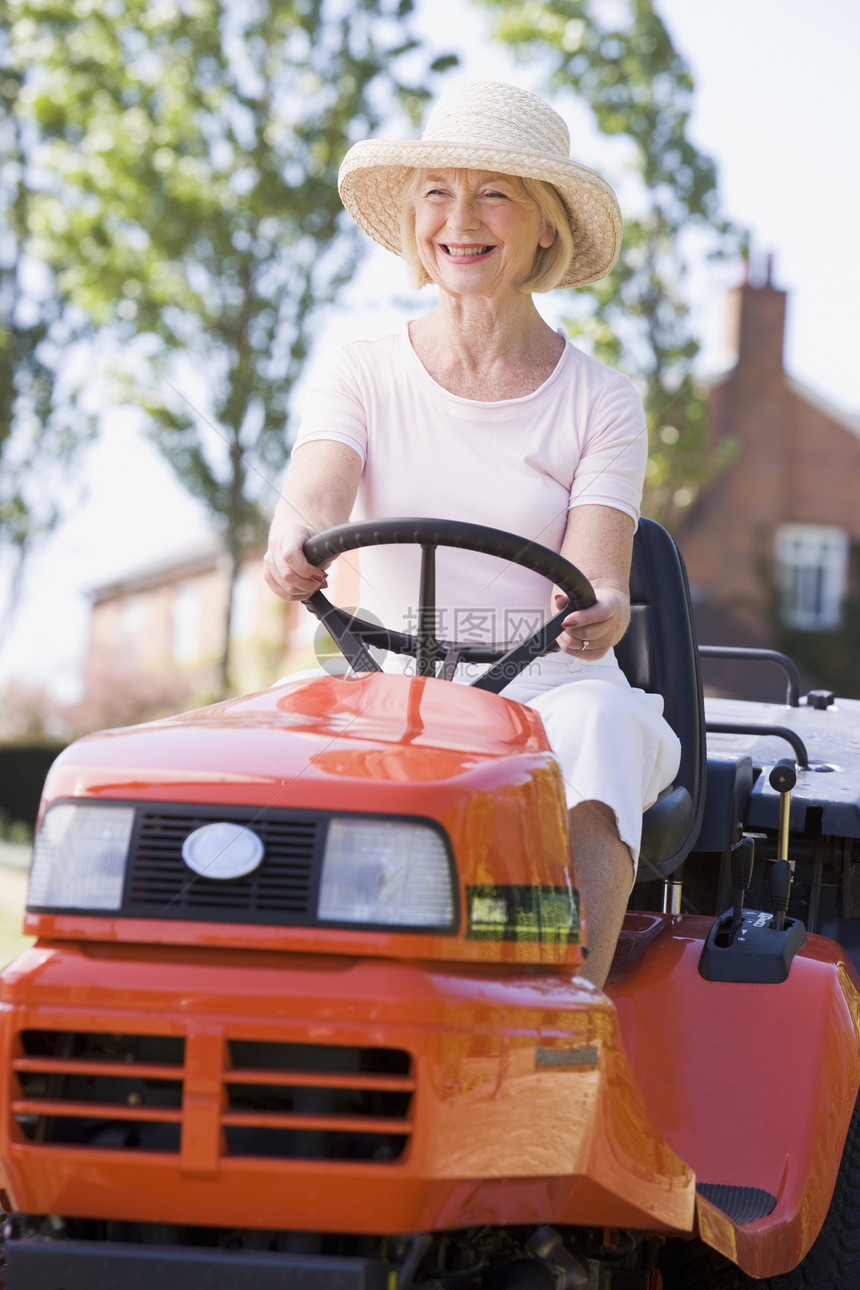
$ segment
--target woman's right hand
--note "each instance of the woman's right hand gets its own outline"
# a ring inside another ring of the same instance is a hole
[[[263,572],[266,583],[275,594],[288,601],[302,601],[327,586],[327,570],[330,560],[323,566],[314,566],[307,561],[303,551],[304,544],[313,534],[313,530],[303,525],[289,525],[278,529],[273,528],[264,560]]]
[[[264,558],[264,578],[270,589],[286,601],[303,601],[327,585],[327,570],[332,561],[328,560],[318,567],[310,564],[304,555],[303,546],[311,536],[348,520],[355,500],[362,468],[362,459],[354,450],[338,441],[311,441],[294,452],[271,526],[268,549]]]

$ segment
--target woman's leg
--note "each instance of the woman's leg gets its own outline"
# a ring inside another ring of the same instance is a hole
[[[661,714],[662,702],[659,697],[632,690],[618,667],[586,664],[573,674],[555,655],[541,662],[547,678],[530,676],[507,687],[505,694],[538,710],[560,768],[569,818],[575,881],[582,898],[589,953],[584,975],[601,988],[608,974],[632,886],[641,835],[642,812],[675,777],[681,747]]]
[[[613,810],[601,802],[586,800],[569,811],[571,842],[576,884],[580,895],[583,915],[586,922],[588,955],[582,974],[595,985],[602,988],[608,975],[634,878],[633,863],[629,849],[619,836]]]

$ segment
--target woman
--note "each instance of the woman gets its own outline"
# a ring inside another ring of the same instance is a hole
[[[341,166],[340,191],[348,211],[371,237],[406,258],[417,284],[436,283],[440,300],[429,312],[388,337],[346,345],[316,373],[306,399],[302,425],[271,532],[265,575],[271,588],[287,600],[304,599],[326,584],[326,572],[307,563],[301,547],[311,534],[350,519],[411,515],[458,519],[508,529],[560,552],[591,579],[596,605],[567,615],[559,645],[502,692],[539,710],[564,777],[578,884],[589,923],[588,977],[600,987],[606,978],[635,872],[643,810],[674,777],[680,755],[677,739],[662,718],[660,699],[630,689],[611,652],[629,621],[628,577],[648,445],[641,403],[628,380],[584,355],[545,323],[534,306],[531,292],[594,282],[611,270],[620,249],[621,221],[613,191],[598,175],[570,160],[568,131],[560,116],[537,96],[509,85],[481,82],[451,91],[437,103],[421,140],[362,142],[351,149]],[[478,555],[438,552],[439,636],[503,640],[550,612],[550,592],[542,578]],[[391,626],[415,594],[418,578],[407,547],[363,549],[361,604]]]

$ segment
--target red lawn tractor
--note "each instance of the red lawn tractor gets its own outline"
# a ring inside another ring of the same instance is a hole
[[[369,542],[414,541],[422,547],[419,630],[410,638],[355,620],[316,596],[312,604],[352,664],[348,675],[320,675],[161,721],[84,738],[59,756],[46,782],[31,871],[25,930],[38,938],[0,976],[0,1169],[6,1290],[644,1290],[744,1286],[860,1288],[860,1123],[856,1111],[860,1066],[860,704],[816,691],[801,701],[789,666],[785,705],[711,703],[705,712],[684,567],[666,531],[644,520],[635,539],[632,624],[618,655],[633,684],[661,693],[684,750],[677,781],[645,815],[640,872],[605,993],[579,975],[586,951],[559,771],[537,714],[497,692],[557,635],[564,611],[526,643],[495,656],[434,637],[434,549],[444,543],[523,562],[585,605],[591,588],[561,557],[499,531],[420,519],[331,529],[307,546],[315,563]],[[375,646],[414,654],[414,676],[378,672]],[[446,680],[462,658],[489,665],[472,687]]]

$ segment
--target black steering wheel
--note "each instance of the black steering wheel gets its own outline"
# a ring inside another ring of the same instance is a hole
[[[577,568],[555,552],[536,543],[495,528],[449,520],[398,518],[340,525],[313,536],[304,545],[304,554],[311,564],[318,565],[341,554],[362,547],[393,544],[417,544],[422,548],[417,631],[415,635],[393,631],[353,616],[331,604],[320,590],[303,602],[319,618],[355,672],[381,671],[366,647],[370,645],[416,657],[418,676],[435,676],[438,662],[444,663],[440,676],[450,680],[459,661],[488,662],[494,664],[471,685],[497,694],[535,658],[544,652],[560,633],[563,619],[574,609],[588,608],[597,600],[590,582]],[[568,604],[527,639],[512,646],[485,645],[438,639],[435,633],[435,553],[437,546],[455,547],[504,559],[537,573],[557,585],[568,598]]]

